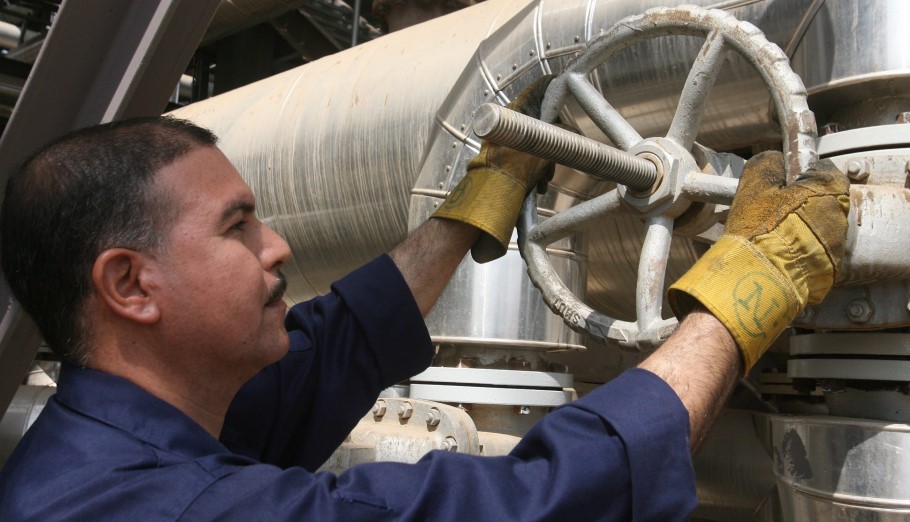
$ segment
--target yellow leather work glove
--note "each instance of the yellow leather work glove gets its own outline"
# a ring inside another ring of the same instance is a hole
[[[552,164],[548,161],[523,152],[484,141],[480,153],[468,163],[466,175],[449,194],[443,204],[431,217],[449,219],[465,222],[480,229],[482,233],[472,248],[472,257],[480,264],[499,258],[505,254],[523,202],[532,189],[536,186],[542,194],[546,189],[548,177],[552,176]],[[549,75],[540,78],[523,90],[507,107],[532,117],[539,118],[542,99],[553,76]]]
[[[747,162],[721,238],[692,268],[669,289],[668,298],[675,314],[680,318],[691,310],[697,300],[726,326],[742,351],[745,374],[778,336],[807,305],[819,303],[832,287],[844,253],[849,205],[849,181],[829,160],[823,160],[791,184],[786,186],[786,173],[782,153],[766,151]]]

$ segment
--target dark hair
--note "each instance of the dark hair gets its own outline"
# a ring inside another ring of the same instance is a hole
[[[121,247],[141,251],[153,251],[161,246],[165,229],[176,217],[177,210],[165,192],[154,188],[155,173],[195,148],[215,145],[217,137],[209,131],[186,121],[168,117],[134,119],[94,126],[76,131],[51,143],[32,156],[8,181],[0,219],[0,260],[7,281],[15,297],[36,323],[48,345],[65,359],[79,365],[88,361],[90,332],[83,307],[92,290],[91,270],[98,255],[109,248]]]

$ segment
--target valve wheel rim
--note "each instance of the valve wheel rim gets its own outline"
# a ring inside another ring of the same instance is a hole
[[[728,50],[735,51],[752,65],[768,88],[780,125],[789,181],[818,162],[815,144],[817,134],[814,116],[808,107],[806,90],[800,78],[791,69],[786,55],[754,26],[723,11],[687,6],[676,8],[657,8],[619,21],[607,32],[594,39],[551,83],[541,108],[541,120],[552,124],[571,95],[598,127],[620,148],[627,151],[647,141],[609,103],[587,78],[594,70],[613,55],[641,41],[662,36],[677,35],[698,36],[705,40],[691,68],[665,140],[671,141],[680,148],[691,151],[713,87]],[[664,341],[676,327],[676,318],[662,319],[663,288],[673,229],[673,218],[663,214],[651,215],[645,219],[646,233],[640,258],[636,291],[636,318],[634,322],[618,320],[592,309],[565,286],[552,265],[546,252],[547,245],[572,234],[590,222],[623,211],[621,186],[540,222],[536,210],[536,195],[532,192],[525,201],[518,223],[518,245],[532,281],[541,292],[547,305],[573,330],[587,333],[602,341],[612,340],[641,349],[652,349]],[[675,190],[674,197],[682,196],[692,201],[701,201],[691,185],[700,183],[697,175]],[[678,160],[691,163],[693,158],[689,155]]]

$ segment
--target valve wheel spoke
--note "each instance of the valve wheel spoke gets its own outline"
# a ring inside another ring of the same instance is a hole
[[[636,310],[639,328],[647,329],[652,323],[661,320],[663,287],[672,238],[673,222],[672,218],[660,215],[648,219],[646,223],[646,232],[638,268],[638,279],[636,289]]]
[[[569,89],[586,113],[600,130],[611,139],[616,146],[623,150],[627,150],[642,140],[641,136],[628,122],[600,93],[587,79],[584,75],[570,75],[568,82]]]
[[[693,145],[706,108],[709,95],[723,65],[726,48],[724,36],[719,30],[713,30],[707,37],[690,71],[683,90],[667,136],[685,149],[690,150]]]
[[[621,204],[618,189],[613,189],[607,193],[582,203],[537,223],[529,232],[529,241],[545,246],[571,235],[585,227],[594,223],[599,222],[608,216],[621,210]]]

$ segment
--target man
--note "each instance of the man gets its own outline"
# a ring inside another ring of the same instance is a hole
[[[38,325],[49,345],[66,359],[57,392],[0,473],[0,520],[287,520],[533,520],[683,520],[696,505],[690,450],[699,444],[735,382],[804,305],[821,299],[833,283],[846,232],[847,180],[829,165],[784,189],[781,155],[766,155],[750,163],[741,186],[747,196],[732,207],[725,237],[674,287],[671,299],[685,317],[675,335],[641,365],[579,400],[554,411],[535,426],[508,457],[484,458],[434,451],[416,464],[376,463],[357,466],[339,476],[314,472],[371,405],[379,391],[426,368],[434,353],[423,320],[468,248],[481,260],[502,254],[524,196],[545,179],[545,163],[512,150],[486,145],[438,213],[399,246],[333,285],[332,293],[284,311],[281,267],[290,258],[287,244],[255,217],[255,198],[207,131],[178,120],[148,118],[85,129],[46,147],[9,180],[2,215],[2,263],[11,288]],[[511,107],[535,114],[546,80],[533,84]]]

